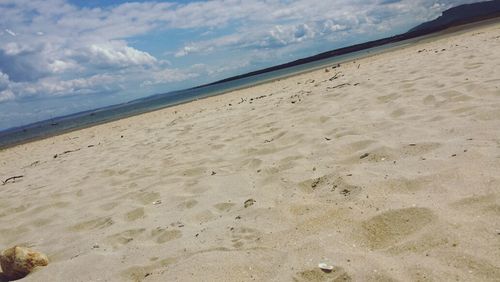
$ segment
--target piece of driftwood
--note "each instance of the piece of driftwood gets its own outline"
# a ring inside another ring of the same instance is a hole
[[[52,157],[54,158],[57,158],[59,156],[70,153],[75,152],[80,150],[81,149],[76,149],[74,150],[69,150],[62,152],[64,153],[56,154]]]
[[[336,72],[338,73],[334,73],[336,74],[330,78],[329,81],[332,81],[338,78],[339,78],[339,77],[341,74],[341,72]]]
[[[333,89],[340,88],[351,85],[350,83],[342,83],[344,84],[335,85],[337,86],[327,87],[327,89]]]
[[[8,178],[3,181],[2,180],[2,185],[4,185],[8,183],[8,182],[12,180],[13,182],[17,179],[25,177],[22,175],[18,175],[20,176],[13,176]]]

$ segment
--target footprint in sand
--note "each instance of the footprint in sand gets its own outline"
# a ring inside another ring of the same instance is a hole
[[[387,252],[398,255],[403,254],[413,254],[417,253],[422,255],[422,256],[432,250],[437,251],[441,249],[446,248],[452,244],[452,242],[456,242],[458,239],[456,235],[447,231],[443,226],[433,227],[433,228],[418,236],[415,239],[409,240],[396,246],[389,248]]]
[[[178,205],[179,208],[184,209],[190,209],[194,207],[198,204],[198,201],[194,199],[191,199],[187,200]]]
[[[157,261],[152,264],[140,266],[133,266],[128,268],[121,273],[125,279],[130,279],[133,281],[142,281],[146,277],[154,275],[159,269],[167,267],[177,262],[177,259],[173,258],[167,258],[159,260],[157,258],[153,261]]]
[[[366,220],[362,224],[362,233],[364,236],[364,243],[373,249],[383,249],[398,244],[413,234],[421,230],[436,220],[436,216],[430,209],[424,208],[403,208],[405,209],[390,210]]]
[[[32,205],[31,203],[26,203],[28,204],[24,204],[14,207],[5,207],[5,205],[0,213],[0,218],[10,215],[15,215],[13,214],[21,213],[29,209]]]
[[[448,255],[440,257],[441,260],[449,266],[453,267],[458,272],[462,271],[466,271],[475,277],[475,279],[470,279],[476,281],[497,281],[500,276],[500,268],[497,263],[498,262],[488,260],[465,253],[454,252],[452,253],[448,253]]]
[[[247,167],[253,169],[259,168],[261,166],[262,162],[262,160],[255,158],[250,158],[252,159],[248,159],[244,160],[241,164],[241,167]]]
[[[433,142],[423,142],[419,143],[414,143],[407,145],[405,145],[395,150],[395,154],[396,153],[405,157],[419,156],[423,156],[423,155],[431,152],[441,147],[442,145],[441,143]]]
[[[144,208],[140,207],[142,208],[137,208],[127,213],[126,212],[125,219],[128,221],[134,221],[138,219],[143,218],[145,214],[144,209]]]
[[[382,103],[386,104],[386,103],[394,101],[400,98],[401,96],[400,94],[396,93],[392,93],[390,94],[377,97],[377,100]]]
[[[360,194],[362,190],[362,188],[358,186],[349,184],[340,176],[333,174],[329,174],[318,178],[310,179],[304,181],[299,183],[298,185],[301,191],[307,194],[312,194],[316,197],[323,201],[330,202],[336,200],[349,200]]]
[[[158,244],[162,244],[182,237],[182,233],[180,230],[176,229],[171,229],[157,228],[151,231],[151,236],[155,238],[155,240]]]
[[[220,212],[226,212],[230,211],[233,206],[235,206],[235,204],[233,203],[226,202],[224,203],[219,203],[214,205],[214,209],[215,208]]]
[[[353,152],[351,153],[358,152],[364,150],[365,150],[370,146],[377,142],[374,140],[362,140],[358,141],[352,142],[341,148],[343,149],[340,150],[347,152]]]
[[[113,209],[119,205],[119,202],[108,202],[110,203],[106,203],[100,206],[99,208],[105,211],[109,211]]]
[[[262,236],[261,232],[252,228],[240,227],[232,230],[231,229],[232,234],[231,235],[233,239],[231,241],[234,248],[241,248],[245,247],[245,245],[253,244],[260,241]]]
[[[406,193],[413,194],[423,190],[432,188],[432,181],[438,176],[434,175],[427,176],[420,176],[409,178],[404,178],[390,179],[382,181],[380,185],[382,189],[386,189],[390,191],[390,193]]]
[[[91,230],[102,229],[110,226],[114,224],[114,222],[111,217],[103,217],[91,220],[82,222],[77,224],[70,227],[70,230],[75,231],[86,231]]]
[[[424,105],[429,106],[436,106],[437,102],[436,97],[433,95],[427,95],[422,101]]]
[[[500,216],[500,205],[498,202],[496,195],[492,193],[493,194],[477,195],[463,198],[450,204],[451,207],[461,213],[477,214],[479,213],[483,214],[487,214],[495,216]]]
[[[114,249],[118,249],[122,246],[127,244],[134,240],[147,229],[141,228],[138,229],[133,229],[127,230],[111,235],[107,237],[107,241],[111,244]]]
[[[188,169],[183,172],[182,173],[183,176],[190,177],[195,177],[203,175],[207,170],[205,167],[195,167],[197,168],[192,168]]]
[[[143,205],[147,205],[161,199],[161,197],[160,193],[156,192],[146,192],[142,190],[138,190],[140,191],[136,191],[129,193],[128,193],[123,196],[118,198],[118,200],[125,199],[131,199],[136,201]]]
[[[398,109],[393,111],[390,115],[390,116],[394,118],[398,118],[404,116],[406,113],[404,109],[405,108],[400,108]]]

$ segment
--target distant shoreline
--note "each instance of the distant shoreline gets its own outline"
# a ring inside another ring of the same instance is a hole
[[[264,74],[286,69],[297,66],[329,59],[333,59],[337,57],[363,51],[411,40],[416,40],[416,41],[386,49],[379,52],[364,54],[357,57],[339,61],[338,64],[345,64],[359,59],[381,54],[403,48],[416,43],[425,42],[429,40],[434,40],[441,37],[469,31],[472,29],[494,24],[500,21],[500,17],[490,19],[451,27],[431,33],[409,38],[392,41],[396,37],[402,36],[401,35],[368,42],[347,47],[323,53],[310,57],[298,60],[288,63],[241,75],[184,90],[171,92],[163,94],[157,94],[152,96],[102,108],[85,111],[65,116],[8,129],[0,131],[0,151],[4,149],[71,132],[142,114],[180,105],[207,98],[226,94],[231,92],[269,83],[289,77],[311,72],[329,66],[327,64],[267,80],[263,80],[256,83],[218,92],[204,96],[194,97],[188,97],[184,100],[180,99],[176,102],[150,110],[143,111],[105,119],[87,124],[83,124],[66,129],[61,129],[12,142],[2,142],[2,139],[8,139],[11,134],[18,134],[33,129],[48,125],[52,123],[57,126],[59,120],[85,115],[85,114],[92,115],[96,112],[117,108],[138,103],[138,101],[150,99],[167,94],[200,89],[204,87],[215,86],[224,83],[239,80],[257,75]],[[337,52],[351,48],[352,51],[345,53],[339,53],[330,57],[320,58],[328,53]],[[365,47],[376,42],[387,41],[388,42],[370,47]]]

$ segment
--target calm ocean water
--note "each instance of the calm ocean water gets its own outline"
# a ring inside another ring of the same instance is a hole
[[[35,123],[20,127],[8,129],[0,132],[0,148],[7,147],[16,144],[47,137],[82,128],[164,108],[206,97],[218,95],[226,92],[247,87],[317,69],[356,59],[370,55],[379,53],[411,43],[418,39],[412,39],[347,54],[304,64],[284,69],[227,82],[198,88],[171,92],[152,96],[135,100],[130,102],[78,113]]]

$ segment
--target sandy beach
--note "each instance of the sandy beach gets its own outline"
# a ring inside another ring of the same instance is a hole
[[[500,281],[500,24],[492,24],[409,46],[397,50],[261,85],[17,146],[0,151],[0,179],[23,175],[0,186],[0,250],[19,244],[47,253],[51,263],[26,277],[23,281]],[[318,268],[319,263],[334,265],[333,271],[327,274]]]

